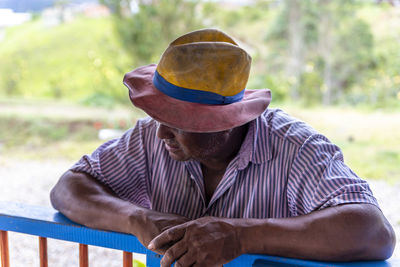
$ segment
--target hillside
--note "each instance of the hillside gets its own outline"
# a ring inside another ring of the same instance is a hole
[[[71,22],[55,26],[48,26],[41,20],[36,20],[8,30],[4,41],[0,45],[0,96],[46,97],[60,99],[67,99],[95,104],[112,105],[112,101],[126,101],[126,90],[122,83],[123,74],[133,67],[113,31],[110,18],[93,19],[85,18],[80,18]]]

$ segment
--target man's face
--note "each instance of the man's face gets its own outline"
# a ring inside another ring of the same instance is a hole
[[[192,159],[200,161],[220,157],[221,155],[225,155],[224,150],[225,150],[229,139],[230,131],[226,131],[213,133],[197,133],[185,132],[181,130],[169,127],[160,123],[157,130],[157,136],[164,141],[165,147],[173,159],[180,161],[186,161]]]

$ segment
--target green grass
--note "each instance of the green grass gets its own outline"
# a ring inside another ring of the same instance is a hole
[[[97,108],[86,107],[74,104],[63,102],[57,102],[45,100],[35,101],[19,100],[15,99],[7,100],[0,100],[0,153],[11,157],[20,158],[39,159],[54,158],[77,159],[83,154],[90,153],[103,142],[97,138],[99,128],[106,128],[119,129],[123,130],[133,126],[137,118],[144,116],[143,112],[138,110],[133,107],[117,107],[113,109]]]

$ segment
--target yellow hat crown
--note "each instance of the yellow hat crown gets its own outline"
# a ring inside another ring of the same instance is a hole
[[[172,42],[163,54],[158,65],[153,79],[153,83],[157,89],[170,96],[185,101],[206,104],[227,104],[237,102],[242,100],[249,75],[251,62],[251,58],[246,51],[239,47],[234,40],[223,32],[213,29],[205,29],[185,34]]]

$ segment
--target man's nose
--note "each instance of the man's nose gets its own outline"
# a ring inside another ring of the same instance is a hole
[[[174,137],[174,135],[171,128],[165,125],[161,124],[160,123],[157,129],[157,137],[161,139],[170,139]]]

